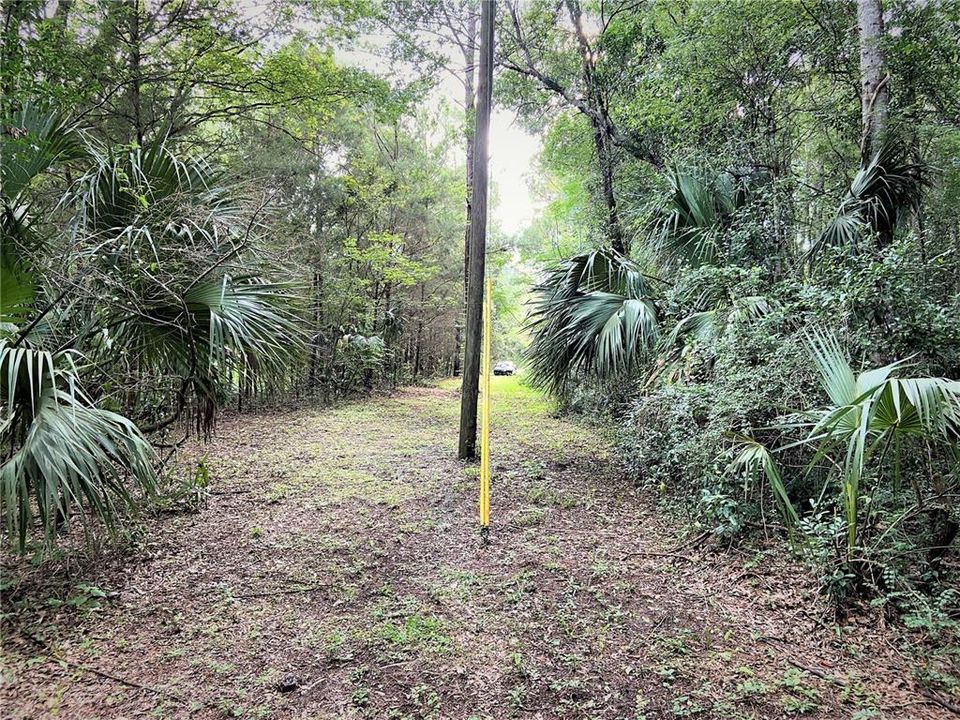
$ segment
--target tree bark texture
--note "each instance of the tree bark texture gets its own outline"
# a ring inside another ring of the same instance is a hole
[[[882,41],[884,33],[884,24],[881,0],[857,0],[857,13],[860,53],[862,126],[862,157],[865,162],[870,160],[877,150],[887,125],[890,88],[883,55]]]
[[[463,284],[464,294],[464,314],[468,299],[470,252],[470,238],[472,215],[473,163],[474,163],[476,91],[475,87],[476,61],[476,13],[470,12],[467,21],[467,42],[461,47],[464,57],[464,96],[466,143],[466,218],[464,240]],[[455,377],[461,374],[462,338],[462,321],[458,318],[455,329],[455,351],[453,373]]]

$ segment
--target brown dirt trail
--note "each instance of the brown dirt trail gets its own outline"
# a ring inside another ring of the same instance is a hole
[[[514,718],[730,719],[798,717],[902,720],[954,717],[918,692],[907,664],[872,615],[837,626],[810,578],[779,551],[713,552],[696,542],[677,548],[676,525],[659,516],[654,502],[610,469],[607,440],[594,429],[552,416],[550,404],[511,378],[496,378],[492,544],[478,546],[476,466],[455,461],[457,398],[454,385],[415,389],[341,407],[239,417],[223,423],[214,442],[203,448],[213,481],[211,497],[200,513],[150,519],[140,543],[47,581],[10,564],[4,590],[3,718]]]

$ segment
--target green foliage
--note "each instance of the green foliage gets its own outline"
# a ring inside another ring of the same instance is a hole
[[[815,462],[837,450],[841,456],[833,462],[843,468],[843,504],[847,529],[847,552],[850,557],[856,547],[862,481],[868,462],[876,455],[881,462],[889,452],[897,474],[901,463],[899,455],[904,439],[912,436],[953,446],[960,437],[960,382],[937,378],[900,378],[892,376],[903,363],[897,363],[864,371],[855,375],[835,338],[814,333],[808,341],[811,357],[819,372],[823,388],[832,404],[829,408],[810,412],[809,431],[803,442],[816,446]],[[899,484],[900,478],[895,476],[893,481]]]
[[[893,241],[895,231],[911,213],[919,210],[923,193],[930,184],[927,167],[906,161],[902,149],[889,140],[873,157],[858,170],[837,212],[811,246],[810,253],[814,255],[826,246],[839,246],[856,249],[868,233],[877,236],[881,243],[888,244]]]
[[[88,511],[109,526],[133,503],[135,488],[151,493],[155,486],[153,449],[137,424],[162,428],[193,411],[201,428],[208,429],[218,406],[237,378],[254,373],[262,383],[280,382],[297,355],[301,337],[289,284],[270,283],[256,272],[264,268],[246,255],[254,226],[216,172],[205,162],[179,159],[162,144],[114,155],[84,140],[54,114],[24,109],[5,124],[29,135],[29,145],[14,150],[15,166],[3,187],[4,216],[15,220],[3,225],[0,368],[4,413],[1,429],[0,481],[6,530],[23,550],[36,514],[49,547],[72,516],[88,524]],[[56,198],[56,212],[71,232],[66,240],[52,231],[41,210],[47,199],[35,178],[65,164],[86,170]],[[125,386],[125,377],[138,386],[138,393]],[[170,412],[170,419],[158,419],[162,409]]]
[[[579,39],[565,16],[540,3],[524,8],[504,34],[504,96],[529,124],[547,124],[537,186],[547,210],[530,237],[544,257],[567,257],[569,268],[589,254],[611,206],[600,179],[607,166],[617,210],[630,235],[633,264],[659,279],[645,292],[651,329],[635,336],[657,339],[624,362],[603,361],[628,353],[627,333],[609,333],[601,345],[599,322],[615,316],[615,304],[594,307],[563,272],[551,270],[536,296],[532,366],[540,383],[561,396],[567,409],[584,411],[619,424],[619,455],[636,482],[658,492],[664,504],[728,538],[761,523],[782,522],[794,548],[821,572],[824,590],[839,600],[864,593],[879,597],[936,596],[952,576],[957,533],[958,413],[960,273],[960,181],[956,160],[960,130],[949,100],[956,97],[955,35],[960,17],[952,6],[895,2],[887,8],[884,56],[891,94],[888,131],[872,157],[863,158],[860,97],[848,89],[861,86],[854,3],[809,7],[785,2],[749,2],[582,6],[585,36]],[[609,123],[612,155],[597,145],[597,123]],[[808,711],[804,697],[786,711]]]
[[[158,479],[157,490],[148,507],[155,512],[178,512],[197,513],[206,507],[210,491],[211,478],[209,466],[204,456],[197,464],[195,469],[191,472],[187,471],[183,472],[170,471]]]
[[[58,113],[43,109],[37,103],[29,102],[8,117],[5,123],[7,130],[0,138],[0,155],[4,158],[1,175],[5,204],[4,208],[5,220],[12,221],[26,212],[26,207],[17,205],[36,178],[58,163],[82,156],[85,152],[79,131]]]
[[[546,280],[536,287],[531,326],[535,334],[531,351],[531,372],[534,383],[555,391],[562,390],[570,373],[577,370],[609,376],[630,372],[645,352],[656,342],[659,332],[655,307],[646,278],[638,265],[611,250],[597,250],[570,259],[553,268]]]
[[[76,514],[85,523],[88,508],[109,525],[115,520],[120,509],[131,501],[128,477],[147,493],[154,487],[153,450],[136,425],[125,417],[96,407],[79,387],[80,379],[74,352],[64,351],[56,353],[25,347],[16,347],[5,340],[0,340],[0,392],[6,410],[0,424],[0,444],[13,450],[4,453],[0,471],[0,507],[8,535],[24,550],[36,507],[47,544],[53,544],[58,527]]]
[[[620,450],[627,468],[639,484],[657,490],[662,494],[669,493],[695,503],[701,488],[715,488],[720,478],[722,468],[715,455],[714,449],[722,440],[722,431],[712,421],[713,410],[710,400],[710,389],[684,386],[667,386],[654,393],[639,397],[633,404],[621,430]]]
[[[30,313],[35,297],[35,287],[34,280],[29,273],[17,269],[13,266],[0,262],[0,333],[6,335],[13,332],[16,328]]]
[[[747,483],[753,482],[761,473],[769,483],[778,507],[785,522],[791,528],[798,523],[799,517],[792,503],[774,459],[769,450],[752,438],[745,436],[735,436],[740,448],[728,467],[727,472],[744,477]]]
[[[661,256],[679,256],[691,264],[713,264],[725,257],[727,248],[722,247],[722,240],[738,209],[744,205],[747,199],[747,187],[730,173],[721,173],[713,176],[690,170],[672,170],[667,176],[671,193],[668,202],[661,208],[655,221],[654,237],[661,248]]]

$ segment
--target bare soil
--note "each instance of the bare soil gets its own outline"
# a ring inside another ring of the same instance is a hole
[[[347,406],[238,417],[223,423],[214,442],[202,448],[212,480],[210,495],[201,511],[144,519],[139,540],[98,553],[93,563],[62,557],[54,571],[7,558],[4,572],[2,717],[9,718],[623,718],[787,718],[916,720],[955,717],[946,707],[959,700],[926,693],[917,683],[917,653],[904,653],[906,639],[869,609],[838,624],[809,574],[778,547],[720,551],[707,538],[679,538],[677,523],[659,515],[655,501],[616,473],[608,461],[609,444],[599,431],[552,415],[552,405],[511,378],[495,378],[491,544],[480,546],[477,524],[477,467],[455,460],[457,387],[417,388]]]

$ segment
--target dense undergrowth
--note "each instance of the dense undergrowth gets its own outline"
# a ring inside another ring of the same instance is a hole
[[[786,550],[809,564],[821,579],[821,588],[844,610],[861,601],[892,609],[910,628],[919,628],[947,643],[958,634],[957,564],[951,552],[958,528],[955,382],[945,381],[946,395],[926,410],[943,414],[927,422],[907,410],[870,434],[852,518],[846,502],[851,460],[849,445],[821,442],[840,416],[819,427],[817,411],[841,406],[830,399],[828,369],[817,357],[827,344],[839,353],[834,362],[848,358],[853,372],[899,362],[891,374],[903,377],[956,377],[960,346],[953,318],[960,312],[952,271],[924,264],[912,239],[866,254],[830,253],[810,277],[791,280],[757,266],[698,267],[686,270],[656,302],[662,329],[659,341],[630,375],[580,378],[562,386],[566,409],[602,419],[616,428],[620,461],[637,484],[654,492],[665,511],[696,533],[706,529],[720,542],[754,542],[771,536],[784,538]],[[705,297],[713,297],[724,322],[712,321],[676,345],[676,329],[711,306]],[[762,313],[732,314],[737,298],[765,298]],[[880,376],[860,387],[847,401],[852,409],[885,380]],[[857,422],[870,411],[855,409]]]
[[[531,238],[550,244],[532,306],[530,369],[536,383],[558,395],[568,408],[608,422],[618,430],[618,459],[637,484],[656,493],[682,526],[695,523],[726,543],[773,538],[810,565],[841,612],[868,602],[887,607],[909,624],[955,640],[958,620],[956,543],[960,521],[960,289],[958,278],[958,127],[954,113],[943,113],[936,95],[957,96],[954,47],[940,32],[957,26],[956,6],[861,0],[855,3],[692,3],[676,12],[665,3],[626,15],[564,3],[568,24],[548,21],[545,3],[513,15],[506,55],[518,72],[503,80],[507,97],[531,125],[549,120],[541,167],[554,193]],[[546,110],[532,101],[555,92],[559,106]],[[600,18],[598,34],[583,29],[586,17]]]

